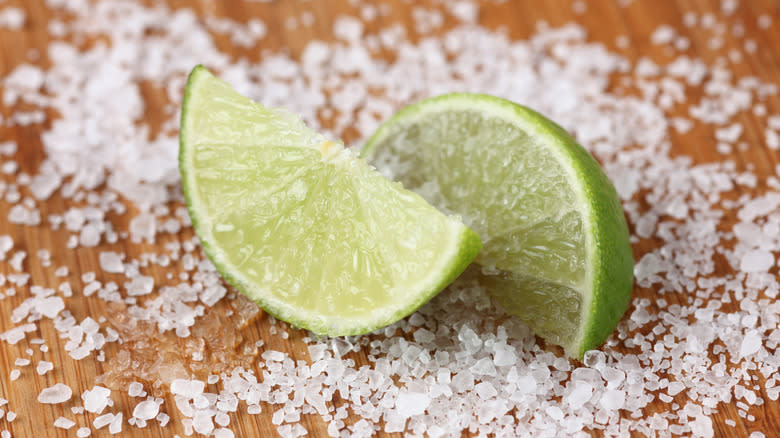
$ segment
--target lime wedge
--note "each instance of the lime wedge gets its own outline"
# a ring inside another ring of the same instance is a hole
[[[568,355],[578,357],[602,344],[615,327],[628,305],[633,284],[633,260],[627,225],[616,191],[595,160],[560,127],[536,112],[506,100],[486,95],[457,93],[421,101],[402,110],[379,128],[363,149],[362,155],[388,176],[403,183],[405,187],[418,193],[446,213],[457,213],[481,236],[483,248],[477,259],[481,281],[507,312],[519,316],[539,335],[552,343],[563,346]]]
[[[445,216],[418,196],[385,179],[350,150],[308,129],[299,118],[284,111],[264,107],[243,96],[199,65],[190,73],[182,109],[179,158],[183,189],[193,225],[206,253],[225,279],[271,314],[298,327],[329,336],[364,334],[407,316],[449,284],[473,260],[481,247],[478,236],[456,217]]]

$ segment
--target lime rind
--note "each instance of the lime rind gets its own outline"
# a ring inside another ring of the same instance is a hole
[[[243,113],[266,112],[258,115],[264,123],[276,123],[293,137],[290,147],[322,148],[323,160],[342,161],[352,166],[368,166],[354,156],[354,152],[340,148],[334,148],[319,135],[310,130],[297,118],[287,113],[265,108],[237,94],[224,82],[216,78],[204,67],[197,65],[190,74],[182,106],[179,164],[186,203],[195,230],[206,254],[226,280],[238,290],[258,303],[264,310],[278,318],[321,335],[340,336],[366,333],[388,325],[412,313],[454,280],[480,252],[481,244],[478,235],[455,217],[442,218],[449,240],[441,245],[443,249],[432,262],[426,275],[416,281],[414,289],[408,291],[399,302],[371,309],[359,315],[328,315],[310,311],[290,302],[268,287],[254,281],[231,263],[213,233],[209,215],[203,208],[193,172],[193,150],[201,139],[192,137],[194,133],[210,130],[207,141],[219,141],[222,127],[202,126],[198,112],[212,104],[223,105],[237,105]],[[258,130],[246,121],[241,121],[251,133]],[[241,135],[241,141],[250,144],[252,135]],[[427,206],[433,215],[441,215],[431,207]],[[420,197],[407,191],[403,196]],[[219,96],[229,93],[226,99]]]
[[[533,138],[539,139],[547,145],[546,151],[554,155],[567,175],[569,185],[574,193],[583,223],[588,261],[582,287],[582,307],[583,311],[577,336],[563,346],[569,356],[582,358],[585,352],[601,345],[613,330],[629,303],[633,282],[633,260],[626,221],[615,189],[593,157],[574,140],[564,129],[537,112],[508,100],[489,95],[466,93],[451,93],[418,102],[402,109],[380,127],[364,146],[360,156],[371,159],[376,148],[395,132],[398,127],[434,113],[456,110],[467,110],[477,112],[484,116],[499,118],[513,124]]]

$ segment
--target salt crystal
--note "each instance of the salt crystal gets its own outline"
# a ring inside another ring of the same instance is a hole
[[[234,434],[231,430],[223,428],[220,428],[215,431],[213,436],[215,437],[213,438],[234,438]]]
[[[486,400],[496,396],[498,393],[494,386],[488,382],[483,382],[476,384],[474,390],[481,399]]]
[[[202,394],[205,388],[205,382],[197,380],[192,380],[176,379],[172,381],[170,388],[171,394],[178,395],[191,399]]]
[[[223,427],[227,426],[230,422],[230,417],[224,412],[219,412],[215,415],[214,420],[214,422],[218,425]]]
[[[61,383],[58,383],[54,385],[46,388],[41,391],[37,398],[38,402],[45,404],[58,404],[69,400],[72,395],[72,391],[70,387]]]
[[[667,391],[669,395],[674,396],[678,394],[683,390],[685,389],[685,385],[683,383],[679,382],[670,382],[667,388]]]
[[[447,3],[450,13],[459,20],[465,23],[476,23],[479,15],[479,4],[469,1],[459,0]]]
[[[152,292],[154,285],[154,279],[149,276],[138,275],[132,278],[130,282],[125,284],[126,289],[129,296],[139,296],[146,295]]]
[[[142,397],[146,395],[146,392],[144,391],[143,384],[142,384],[138,382],[133,382],[129,384],[128,391],[128,395],[132,397]]]
[[[100,253],[99,258],[99,262],[101,267],[105,272],[112,273],[124,273],[124,265],[120,257],[117,253],[109,251],[105,251]]]
[[[23,28],[26,20],[26,13],[22,9],[15,7],[6,7],[0,11],[0,29],[5,28],[12,30],[19,30]]]
[[[589,401],[592,395],[593,388],[590,384],[583,382],[578,382],[574,388],[574,389],[568,396],[567,400],[572,409],[577,410],[583,407],[585,403]]]
[[[110,424],[109,425],[109,433],[113,435],[116,434],[120,433],[122,430],[123,413],[121,412],[114,416]]]
[[[9,377],[11,381],[15,381],[20,377],[21,373],[21,371],[17,369],[14,369],[10,372]]]
[[[101,232],[100,227],[96,224],[90,222],[82,228],[78,238],[79,240],[79,244],[84,247],[93,247],[97,246],[100,242],[101,236]]]
[[[87,427],[83,427],[78,429],[76,435],[80,438],[85,438],[90,436],[91,434],[91,429]]]
[[[747,272],[765,272],[773,266],[775,261],[773,254],[771,252],[763,250],[751,250],[743,255],[740,260],[740,270]]]
[[[198,410],[193,417],[193,427],[196,432],[201,434],[208,435],[214,430],[214,426],[210,412],[203,410]]]
[[[470,369],[471,372],[476,375],[496,376],[496,369],[493,361],[488,358],[483,358],[476,362]]]
[[[13,239],[8,235],[0,235],[0,260],[5,260],[5,254],[13,248]]]
[[[773,130],[767,128],[765,131],[765,142],[768,148],[772,150],[780,150],[780,134]]]
[[[714,432],[713,428],[712,421],[709,417],[701,415],[697,417],[694,421],[689,423],[691,427],[691,432],[694,436],[704,438],[711,438],[714,436]]]
[[[160,412],[155,418],[159,423],[161,427],[163,427],[167,425],[170,420],[170,416],[164,412]]]
[[[53,425],[58,428],[65,429],[67,430],[73,427],[76,423],[73,421],[67,418],[60,416],[54,421]]]
[[[670,26],[666,25],[662,25],[657,27],[655,31],[651,34],[650,39],[653,44],[660,45],[671,43],[674,40],[676,33],[675,29]]]
[[[427,394],[403,391],[399,393],[395,402],[395,407],[398,414],[405,419],[416,415],[422,415],[430,404],[431,401]]]
[[[49,297],[38,301],[35,305],[36,311],[45,317],[53,319],[66,307],[62,298],[54,296],[55,297]]]
[[[108,414],[101,415],[95,418],[93,422],[93,426],[97,429],[100,429],[108,425],[112,422],[114,418],[114,414],[110,413],[106,413]]]
[[[14,270],[18,271],[22,271],[23,269],[22,265],[23,261],[26,257],[26,251],[17,251],[12,257],[9,262],[9,264]]]
[[[745,335],[742,341],[740,348],[739,357],[746,357],[751,355],[757,352],[761,348],[762,344],[762,339],[760,335],[757,330],[749,330]]]
[[[353,17],[343,15],[336,18],[333,27],[334,35],[338,38],[348,42],[355,43],[360,39],[363,33],[363,23],[359,20]]]
[[[562,411],[559,407],[555,406],[548,406],[545,410],[546,413],[554,420],[559,421],[563,419],[564,415]]]
[[[515,364],[517,361],[517,356],[514,350],[508,347],[503,347],[501,348],[497,348],[494,354],[493,361],[496,366],[509,366]]]
[[[612,411],[618,410],[623,408],[625,403],[626,397],[626,393],[622,391],[614,389],[607,389],[601,396],[599,402],[601,406],[605,409]]]
[[[54,367],[52,362],[42,360],[40,361],[39,361],[36,367],[36,371],[38,375],[43,375],[47,373],[49,371],[53,370]]]
[[[263,352],[261,356],[264,360],[269,361],[275,361],[280,362],[284,360],[287,356],[285,353],[279,351],[273,350],[268,350],[264,352]]]
[[[133,417],[143,420],[149,420],[154,419],[157,415],[159,411],[159,405],[153,398],[149,398],[146,400],[141,402],[136,405],[133,411]]]
[[[81,396],[85,410],[92,413],[100,414],[110,403],[110,389],[100,386],[94,386],[92,390],[86,390]]]

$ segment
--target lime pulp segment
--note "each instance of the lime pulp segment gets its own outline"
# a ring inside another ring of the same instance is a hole
[[[426,100],[405,108],[380,128],[364,147],[363,154],[389,177],[396,179],[447,213],[457,213],[481,236],[483,249],[476,260],[481,266],[481,281],[504,308],[527,322],[536,333],[555,344],[564,346],[569,355],[581,357],[586,350],[599,346],[613,329],[625,310],[631,293],[633,262],[626,224],[616,192],[593,158],[562,129],[536,112],[502,99],[484,95],[457,93]]]
[[[477,254],[481,246],[477,235],[456,218],[443,215],[417,195],[382,177],[350,150],[309,129],[298,117],[277,109],[266,108],[242,96],[203,67],[196,67],[190,75],[182,110],[180,162],[184,191],[193,225],[205,251],[222,275],[236,288],[281,319],[314,332],[333,336],[365,333],[399,320],[419,307],[458,276]]]

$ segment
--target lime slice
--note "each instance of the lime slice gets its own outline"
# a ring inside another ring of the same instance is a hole
[[[627,308],[633,284],[633,259],[626,222],[616,191],[595,160],[560,127],[536,112],[506,100],[486,95],[457,93],[425,100],[404,109],[383,125],[365,145],[362,154],[390,177],[403,183],[406,188],[417,192],[446,213],[457,213],[481,236],[483,248],[477,259],[481,280],[488,290],[509,313],[519,316],[539,335],[552,343],[563,346],[568,355],[578,357],[603,343]]]
[[[182,109],[179,160],[185,198],[194,227],[206,253],[226,280],[273,315],[315,333],[333,336],[363,334],[394,322],[413,312],[457,277],[476,256],[481,246],[478,236],[457,218],[443,215],[419,196],[386,179],[348,149],[308,129],[299,118],[284,111],[264,107],[243,96],[199,65],[190,74]]]

